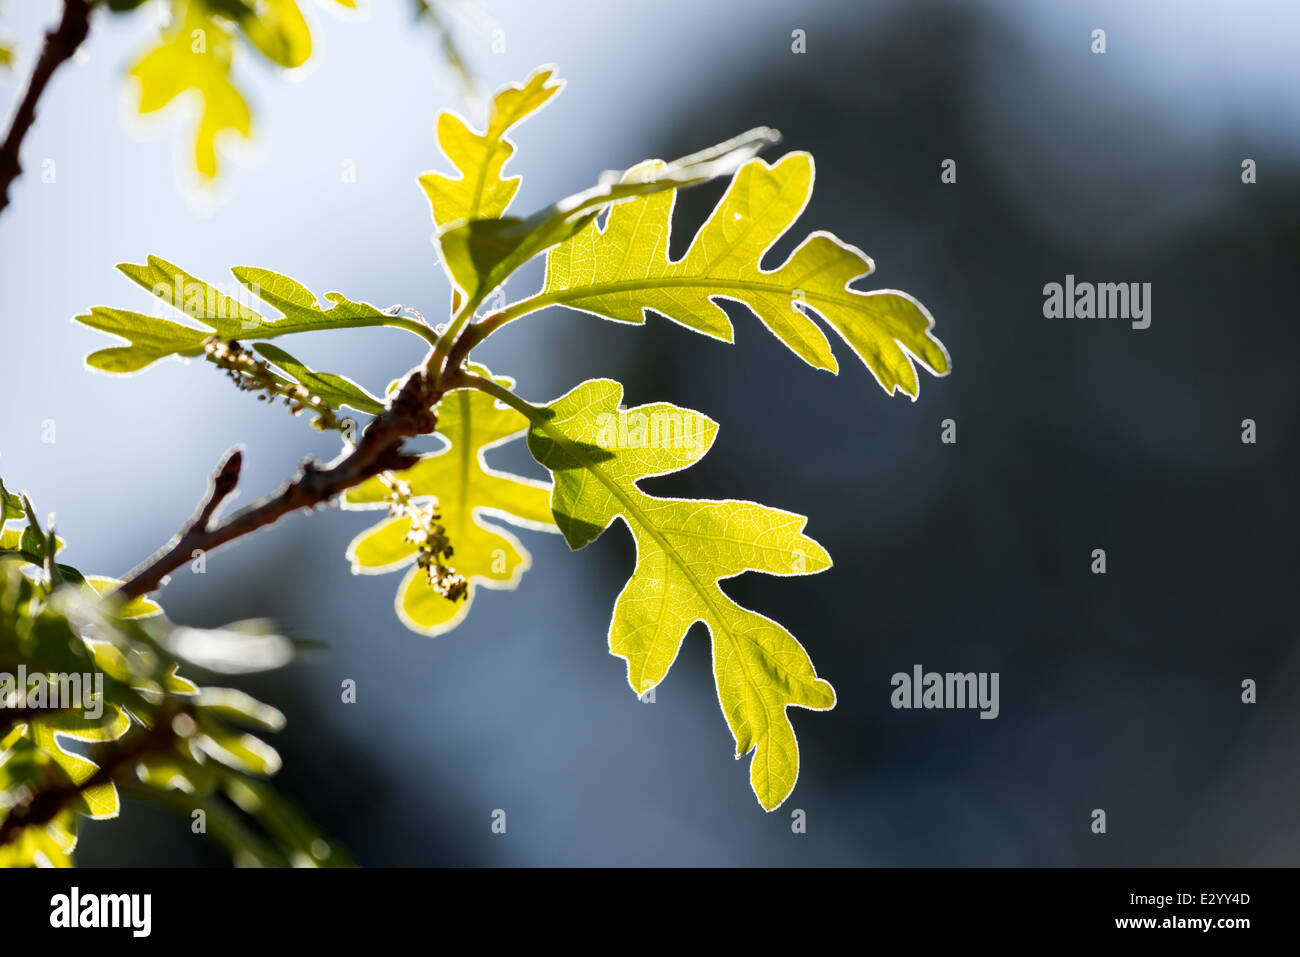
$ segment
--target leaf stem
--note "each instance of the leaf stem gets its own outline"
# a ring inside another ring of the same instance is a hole
[[[458,338],[467,323],[483,300],[484,296],[480,295],[467,301],[456,314],[447,330],[436,341],[431,355],[425,368],[429,373],[440,374],[443,366],[443,360],[459,342]],[[448,372],[454,372],[455,367],[449,367]],[[460,351],[462,355],[468,351],[467,348]]]
[[[425,323],[403,317],[397,316],[382,324],[412,332],[422,338],[431,345],[436,347],[439,340],[438,334]]]
[[[439,340],[437,333],[426,324],[415,320],[400,316],[386,316],[382,318],[367,318],[340,320],[336,322],[325,322],[319,321],[294,323],[283,319],[267,322],[250,330],[250,334],[244,337],[246,340],[275,338],[286,335],[333,329],[349,329],[387,326],[404,330],[419,336],[432,346],[436,346]]]
[[[547,294],[539,292],[509,305],[500,312],[488,318],[485,322],[491,321],[492,328],[484,334],[485,336],[515,319],[520,318],[544,308],[562,301],[562,297],[554,294]]]
[[[448,389],[466,386],[489,394],[518,411],[536,425],[549,431],[553,431],[548,419],[542,414],[542,409],[528,402],[509,390],[486,378],[473,373],[462,371],[447,380]]]

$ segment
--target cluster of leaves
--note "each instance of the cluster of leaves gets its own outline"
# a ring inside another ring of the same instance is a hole
[[[77,320],[129,341],[91,354],[89,365],[108,372],[134,372],[167,355],[197,355],[209,337],[262,339],[305,331],[387,324],[421,335],[433,348],[414,372],[432,380],[440,447],[400,473],[370,477],[344,492],[345,509],[389,509],[390,515],[357,537],[347,551],[355,572],[378,573],[410,568],[398,591],[397,613],[410,628],[430,635],[445,632],[465,618],[478,588],[513,588],[529,565],[529,553],[504,525],[561,533],[571,548],[581,549],[621,519],[638,546],[635,567],[615,605],[608,636],[610,652],[625,659],[631,688],[641,695],[664,679],[690,626],[702,621],[710,631],[718,698],[740,757],[752,752],[751,784],[762,807],[773,810],[792,792],[798,772],[798,749],[787,708],[829,709],[836,695],[789,630],[727,597],[720,581],[750,571],[779,576],[815,574],[831,566],[827,551],[804,533],[805,517],[752,502],[661,498],[642,491],[639,481],[688,467],[701,459],[715,439],[718,424],[694,411],[662,403],[623,408],[623,386],[606,378],[586,382],[540,407],[517,396],[512,379],[495,376],[469,359],[472,348],[514,320],[558,304],[619,322],[640,324],[651,311],[712,338],[731,342],[735,331],[720,301],[741,302],[793,353],[813,367],[834,372],[839,368],[823,326],[833,329],[888,393],[918,394],[917,366],[943,376],[950,366],[927,311],[912,296],[893,290],[864,291],[853,285],[875,268],[865,253],[825,232],[814,232],[777,268],[765,269],[762,260],[803,211],[814,187],[813,157],[797,150],[770,164],[753,155],[779,138],[763,128],[672,163],[650,160],[527,217],[508,215],[521,179],[503,174],[515,149],[508,132],[551,100],[562,86],[548,67],[495,96],[483,132],[449,112],[437,121],[438,142],[455,170],[420,176],[438,232],[442,261],[453,287],[450,321],[438,330],[331,292],[327,310],[301,285],[266,270],[234,269],[235,278],[283,314],[278,320],[231,310],[215,289],[159,259],[118,268],[191,320],[183,323],[99,306]],[[404,488],[409,503],[435,505],[465,588],[453,595],[429,585],[414,515],[392,508],[392,488]],[[669,258],[669,240],[676,190],[728,176],[728,188],[679,261]],[[292,381],[334,384],[333,401],[375,415],[349,381],[312,371],[259,343],[253,347]],[[521,265],[545,254],[546,278],[539,292],[479,317],[478,309]],[[526,436],[529,452],[553,477],[548,485],[493,469],[484,456],[503,442]],[[201,291],[183,303],[180,288]]]
[[[293,644],[261,622],[243,622],[218,630],[177,627],[167,620],[155,602],[140,598],[124,602],[113,594],[117,580],[83,574],[55,558],[64,543],[41,527],[26,496],[11,495],[0,482],[0,814],[0,866],[70,866],[82,817],[98,821],[118,816],[122,793],[171,808],[192,824],[201,810],[206,833],[224,845],[238,864],[344,866],[348,858],[265,781],[281,764],[276,751],[248,730],[275,731],[284,725],[281,713],[235,689],[197,686],[177,672],[182,660],[215,670],[248,669],[253,663],[287,659]]]

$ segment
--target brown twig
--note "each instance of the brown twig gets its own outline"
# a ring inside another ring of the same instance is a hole
[[[456,376],[471,350],[501,325],[499,318],[503,313],[496,313],[481,320],[468,324],[449,351],[442,367],[442,374],[444,378]]]
[[[44,44],[23,97],[14,115],[4,141],[0,146],[0,212],[9,204],[9,187],[21,173],[20,152],[24,138],[34,123],[37,103],[58,67],[73,56],[89,33],[90,2],[86,0],[64,0],[62,16],[58,25],[46,33]]]
[[[157,589],[168,574],[192,559],[194,550],[206,552],[271,524],[290,512],[323,504],[348,489],[380,473],[411,468],[419,457],[402,449],[403,439],[432,432],[436,426],[436,414],[431,410],[441,393],[420,370],[412,371],[386,411],[367,424],[357,445],[323,469],[308,460],[297,476],[277,492],[213,525],[211,520],[222,501],[230,495],[238,481],[242,456],[238,449],[229,454],[215,473],[209,492],[186,528],[159,552],[127,575],[115,593],[127,599],[138,597]]]

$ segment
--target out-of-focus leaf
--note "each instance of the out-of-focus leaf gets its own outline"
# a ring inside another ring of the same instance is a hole
[[[286,68],[295,68],[302,65],[311,55],[311,36],[306,22],[296,0],[259,0],[252,5],[252,11],[240,20],[242,30],[251,43],[271,61]]]
[[[200,732],[195,741],[196,746],[211,758],[233,769],[259,775],[271,775],[276,773],[281,765],[281,760],[275,749],[254,735],[231,729],[201,713],[199,719]]]
[[[228,776],[225,783],[226,793],[244,812],[261,823],[264,827],[288,853],[290,863],[296,867],[348,867],[353,863],[338,845],[331,842],[289,801],[264,782],[246,777]]]
[[[248,137],[251,131],[251,117],[247,103],[230,78],[234,41],[232,30],[209,13],[206,4],[200,0],[175,0],[173,26],[165,32],[160,43],[132,66],[129,73],[140,82],[139,113],[147,114],[161,109],[186,92],[195,91],[200,102],[200,114],[194,145],[194,166],[202,178],[213,179],[218,171],[216,142],[219,136],[228,132]]]
[[[206,687],[198,693],[198,706],[201,710],[233,723],[253,726],[272,731],[281,730],[285,724],[285,717],[280,711],[237,689]]]
[[[219,782],[221,776],[216,764],[198,762],[191,756],[175,751],[168,753],[152,754],[136,763],[136,774],[139,780],[148,787],[166,790],[175,790],[188,794],[203,795],[211,792]]]
[[[95,774],[98,769],[94,763],[77,754],[67,751],[61,744],[54,729],[43,723],[34,723],[32,727],[33,739],[42,752],[49,756],[73,784],[82,785]],[[77,794],[71,805],[73,809],[95,820],[115,818],[120,813],[120,802],[115,785],[111,781],[82,788]]]
[[[140,596],[131,599],[120,606],[117,613],[122,617],[128,619],[138,619],[162,615],[162,608],[153,600],[145,596]],[[104,576],[85,576],[85,583],[94,594],[102,596],[110,593],[123,584],[121,580]]]
[[[154,800],[170,808],[188,822],[195,811],[203,811],[208,836],[226,849],[236,867],[288,867],[290,863],[287,857],[248,825],[242,817],[227,803],[214,794],[195,795],[173,792],[161,792]]]
[[[11,519],[21,519],[26,513],[20,496],[11,493],[6,489],[2,480],[0,480],[0,524]]]
[[[294,644],[290,639],[278,633],[273,623],[263,619],[253,619],[234,623],[221,628],[208,629],[180,626],[171,630],[165,640],[165,647],[173,654],[200,667],[223,674],[240,674],[271,670],[287,664],[294,655]]]
[[[0,866],[71,866],[80,816],[103,820],[118,815],[123,793],[186,809],[213,808],[208,833],[221,832],[241,863],[345,865],[349,862],[287,803],[261,782],[249,785],[259,797],[257,819],[268,832],[296,842],[282,853],[245,825],[216,789],[246,775],[276,774],[281,760],[273,748],[241,727],[276,730],[285,724],[282,713],[232,688],[201,689],[177,673],[177,661],[167,649],[170,635],[180,630],[179,645],[202,650],[217,663],[235,663],[239,670],[281,661],[294,647],[263,621],[240,622],[225,630],[175,629],[152,600],[136,599],[124,604],[101,598],[121,583],[104,575],[78,579],[82,587],[70,588],[26,572],[9,552],[0,566],[0,660],[7,668],[0,689],[5,707],[23,708],[17,715],[0,708],[0,822],[20,807],[27,823],[6,831],[0,850]],[[49,552],[51,536],[41,531],[29,500],[21,503],[32,548]],[[58,801],[52,817],[45,803],[50,797]],[[7,512],[15,502],[0,493]]]

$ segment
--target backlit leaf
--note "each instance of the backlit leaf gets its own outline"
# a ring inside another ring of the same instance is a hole
[[[721,706],[735,739],[737,758],[751,752],[750,781],[762,807],[772,811],[790,795],[798,775],[798,746],[786,710],[790,705],[825,711],[836,703],[832,686],[817,676],[806,651],[783,626],[734,602],[720,587],[720,581],[752,570],[779,576],[813,574],[831,566],[830,557],[818,543],[802,534],[805,517],[749,502],[658,498],[640,490],[638,480],[683,469],[704,457],[716,434],[717,424],[696,412],[660,403],[621,411],[622,385],[610,380],[590,380],[544,408],[530,430],[527,443],[534,457],[554,474],[552,506],[557,524],[572,548],[582,548],[620,517],[632,532],[638,550],[635,570],[616,602],[609,633],[610,652],[627,660],[629,684],[640,695],[664,679],[691,624],[704,621],[712,637],[715,680]]]
[[[278,347],[265,343],[258,343],[254,347],[259,354],[305,387],[334,409],[346,406],[371,415],[383,412],[383,403],[360,386],[346,378],[335,374],[314,371]]]
[[[129,72],[140,84],[139,112],[147,114],[161,109],[183,94],[194,90],[200,103],[200,116],[194,144],[194,164],[199,174],[210,180],[218,173],[216,146],[218,136],[228,131],[248,138],[252,121],[248,105],[229,77],[235,41],[231,28],[209,14],[205,3],[200,0],[176,0],[173,25],[164,35],[160,43],[132,66]]]
[[[459,172],[458,178],[431,171],[420,176],[419,181],[430,202],[433,220],[439,228],[458,221],[501,217],[504,213],[520,185],[520,177],[502,177],[502,168],[514,153],[515,146],[506,135],[512,128],[543,107],[563,86],[563,81],[554,78],[554,69],[545,67],[536,71],[521,85],[511,85],[498,92],[492,102],[486,131],[478,134],[456,113],[446,112],[439,115],[436,130],[440,147]]]
[[[496,287],[528,260],[567,239],[594,220],[600,211],[614,203],[696,185],[731,174],[763,148],[779,140],[779,134],[767,128],[757,128],[730,140],[669,163],[640,167],[543,208],[528,218],[507,217],[466,221],[448,228],[439,236],[444,264],[453,281],[473,303]]]
[[[139,59],[128,72],[140,82],[139,112],[145,114],[158,111],[179,97],[194,92],[200,111],[194,147],[194,167],[207,181],[216,177],[219,167],[217,145],[223,134],[251,135],[251,114],[246,100],[232,79],[231,70],[236,44],[236,29],[243,33],[250,46],[272,63],[289,69],[303,65],[312,55],[312,37],[299,0],[171,0],[171,23],[158,44]],[[128,10],[140,5],[141,0],[108,0],[108,6],[117,10]],[[355,9],[355,0],[336,0],[340,6]]]
[[[669,240],[675,194],[670,192],[639,197],[612,207],[603,229],[594,221],[548,253],[545,285],[532,307],[560,304],[619,321],[641,324],[651,310],[699,332],[730,343],[733,326],[719,303],[724,300],[742,302],[789,348],[812,366],[836,372],[838,366],[826,336],[811,316],[818,316],[845,340],[889,394],[899,390],[915,399],[918,389],[914,360],[938,376],[948,373],[949,361],[943,345],[929,332],[934,320],[913,297],[895,290],[862,291],[851,285],[874,270],[867,255],[826,232],[813,232],[777,269],[762,269],[762,259],[805,208],[813,189],[814,165],[810,154],[793,151],[772,165],[756,158],[743,165],[680,261],[669,260]],[[663,168],[652,162],[628,174]]]
[[[120,811],[120,802],[116,787],[111,781],[89,786],[83,786],[98,770],[94,763],[62,747],[55,730],[42,722],[32,725],[33,739],[40,750],[51,758],[56,765],[66,774],[71,783],[82,786],[71,806],[79,812],[96,820],[116,817]]]
[[[306,22],[296,0],[257,0],[250,14],[240,19],[240,25],[245,35],[255,47],[276,64],[288,68],[294,68],[304,64],[311,54],[311,36]]]
[[[129,600],[118,609],[118,613],[122,618],[133,619],[150,617],[162,614],[162,607],[146,596],[138,596]],[[85,578],[86,585],[97,595],[104,595],[110,593],[122,584],[121,580],[103,576],[90,575]]]
[[[477,588],[513,589],[531,562],[530,554],[512,534],[499,526],[498,520],[533,529],[555,531],[549,504],[549,485],[492,469],[483,458],[488,450],[523,434],[529,423],[520,412],[498,406],[493,398],[477,391],[461,389],[450,392],[439,402],[437,434],[448,444],[395,477],[409,483],[413,502],[437,500],[442,523],[455,550],[450,563],[467,581],[470,589],[465,599],[454,603],[430,587],[421,568],[412,566],[398,590],[397,612],[408,628],[435,636],[455,627],[467,614]],[[354,573],[380,574],[413,565],[418,547],[405,539],[412,526],[409,517],[390,517],[357,536],[347,549]],[[390,490],[376,477],[345,493],[344,508],[382,508]]]
[[[357,328],[386,325],[418,330],[419,325],[408,319],[388,314],[369,304],[350,300],[335,291],[324,295],[331,307],[323,308],[310,290],[291,278],[262,268],[234,267],[232,271],[244,292],[222,289],[193,276],[159,257],[149,256],[146,264],[120,264],[117,269],[178,314],[204,328],[155,316],[107,307],[94,307],[87,313],[74,317],[76,321],[127,340],[131,345],[110,347],[93,352],[86,360],[89,367],[112,373],[133,373],[166,356],[198,356],[212,335],[231,340],[266,339],[294,333],[336,328]],[[246,301],[251,295],[282,311],[282,319],[267,319]]]
[[[208,670],[223,674],[243,674],[271,670],[284,666],[292,659],[294,652],[293,641],[277,632],[273,623],[265,619],[251,619],[235,622],[219,628],[174,627],[164,641],[165,647],[176,656]]]

